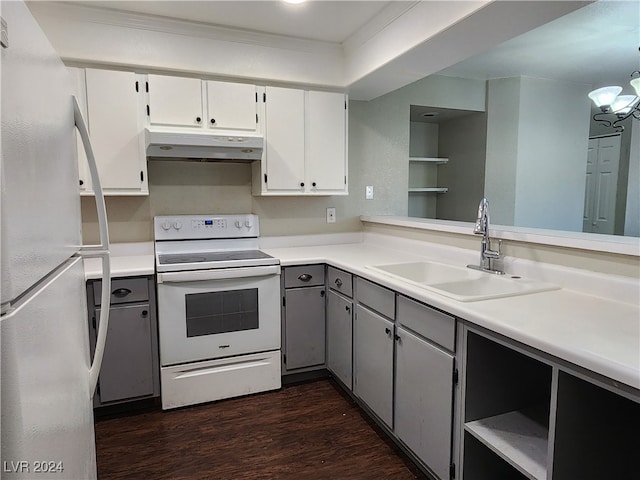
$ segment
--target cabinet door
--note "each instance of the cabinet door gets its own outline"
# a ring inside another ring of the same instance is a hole
[[[212,128],[255,131],[257,126],[257,108],[256,87],[253,85],[236,83],[213,81],[207,81],[207,98],[208,110],[207,127]]]
[[[86,88],[85,71],[83,68],[67,67],[72,80],[72,91],[77,100],[82,115],[86,125],[88,125]],[[80,187],[80,193],[88,193],[92,191],[89,170],[86,156],[79,133],[76,131],[76,156],[78,164]]]
[[[313,191],[334,191],[343,192],[347,190],[346,179],[346,122],[345,95],[338,93],[309,91],[307,105],[307,145],[306,178]]]
[[[149,311],[149,305],[117,306],[110,310],[109,324],[102,366],[99,378],[100,386],[100,403],[152,395],[154,391],[153,379],[154,375],[153,365],[151,317]],[[100,317],[100,309],[96,309],[96,319]]]
[[[288,370],[325,364],[325,291],[324,286],[313,287],[288,289],[285,293],[285,344],[286,360],[285,365]]]
[[[327,367],[340,381],[350,389],[352,389],[352,301],[332,291],[327,292]]]
[[[97,163],[102,185],[107,192],[111,190],[134,191],[146,190],[146,176],[141,168],[146,162],[141,142],[141,130],[138,120],[138,94],[136,90],[136,76],[131,72],[85,69],[87,99],[88,125],[92,146]]]
[[[387,426],[392,427],[393,372],[394,324],[362,306],[358,304],[354,321],[354,368],[353,391]]]
[[[424,340],[399,327],[397,331],[396,354],[395,433],[412,451],[442,479],[449,478],[449,469],[451,461],[452,411],[453,393],[453,374],[454,360],[453,356],[433,346]]]
[[[274,87],[266,87],[265,124],[266,148],[264,159],[266,163],[267,190],[296,191],[304,192],[305,168],[304,164],[305,152],[304,108],[304,91],[300,90]]]
[[[151,125],[156,125],[194,127],[202,126],[204,122],[202,95],[202,83],[200,79],[159,75],[148,75],[149,99],[149,120]]]

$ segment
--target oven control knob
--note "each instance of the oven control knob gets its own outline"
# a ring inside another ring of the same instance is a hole
[[[164,221],[161,225],[161,227],[165,230],[169,230],[171,227],[171,223],[168,221]]]
[[[242,225],[243,225],[241,221],[240,220],[236,220],[235,222],[235,226],[240,229],[241,227],[242,229]]]
[[[252,224],[250,220],[246,220],[244,223],[245,226],[250,229],[252,226]]]
[[[173,227],[177,230],[179,230],[183,227],[182,226],[181,222],[177,221],[176,221],[173,223]]]

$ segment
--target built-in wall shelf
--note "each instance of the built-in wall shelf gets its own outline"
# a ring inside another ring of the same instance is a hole
[[[533,420],[519,410],[466,423],[465,429],[496,454],[531,480],[543,480],[547,478],[548,428]]]
[[[428,163],[440,164],[444,164],[448,162],[448,158],[432,157],[409,157],[409,161],[412,162],[417,163],[421,162]]]
[[[409,188],[408,191],[410,194],[415,193],[447,193],[448,189],[449,188],[431,187],[420,187],[418,188]]]

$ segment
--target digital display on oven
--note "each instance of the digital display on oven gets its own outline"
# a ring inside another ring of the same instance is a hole
[[[213,225],[213,220],[206,220],[205,219],[204,224],[208,226]]]

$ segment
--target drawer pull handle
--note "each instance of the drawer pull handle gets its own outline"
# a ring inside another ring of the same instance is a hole
[[[343,283],[341,279],[340,278],[336,278],[335,283],[335,284],[337,287],[341,287]]]
[[[312,275],[308,274],[300,274],[302,275],[298,276],[298,279],[303,282],[308,282],[312,279]]]
[[[129,289],[125,288],[119,288],[113,291],[112,290],[112,295],[119,298],[123,298],[127,296],[133,292]]]

